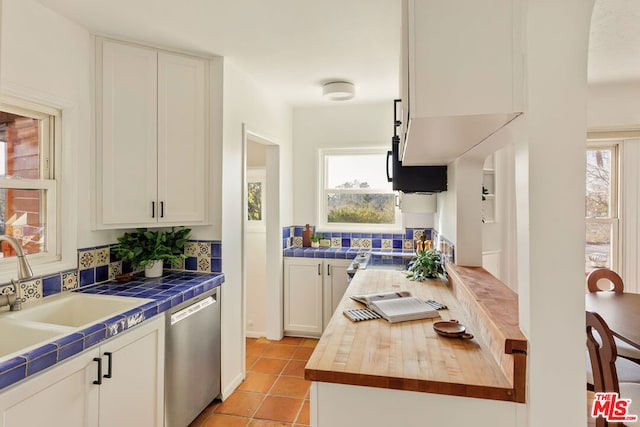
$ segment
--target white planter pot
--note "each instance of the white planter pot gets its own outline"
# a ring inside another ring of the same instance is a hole
[[[319,246],[319,242],[311,242],[311,247],[314,248],[318,248]]]
[[[145,267],[145,277],[150,278],[161,277],[163,272],[163,262],[160,260],[156,260],[154,261],[153,261]]]

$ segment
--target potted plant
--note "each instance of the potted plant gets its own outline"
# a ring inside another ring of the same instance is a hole
[[[116,257],[122,260],[130,261],[134,268],[140,267],[144,267],[145,271],[145,277],[160,277],[162,274],[162,268],[165,260],[172,264],[187,257],[184,254],[184,246],[189,237],[190,229],[186,228],[176,230],[175,228],[168,232],[160,231],[153,231],[142,228],[138,228],[135,232],[127,233],[117,239],[119,243],[112,248]]]
[[[318,234],[312,234],[311,239],[311,247],[316,248],[318,248],[320,239],[322,236]]]
[[[408,273],[406,277],[412,279],[412,280],[423,281],[429,278],[435,278],[446,275],[445,273],[440,252],[435,249],[431,249],[429,250],[422,250],[417,252],[415,257],[410,262],[408,266]]]

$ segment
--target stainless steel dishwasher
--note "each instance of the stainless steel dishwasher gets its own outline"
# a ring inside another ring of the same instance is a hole
[[[165,427],[187,427],[208,404],[220,394],[220,371],[221,367],[220,350],[220,308],[219,287],[179,304],[167,312],[166,318],[165,381]]]

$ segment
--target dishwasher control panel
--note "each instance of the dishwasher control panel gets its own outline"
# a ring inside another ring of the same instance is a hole
[[[209,306],[215,303],[215,301],[212,296],[210,296],[181,310],[171,315],[170,320],[171,325],[173,325],[188,317]]]

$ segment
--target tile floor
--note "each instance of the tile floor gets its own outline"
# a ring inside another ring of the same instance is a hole
[[[223,402],[216,400],[208,407],[188,427],[296,427],[309,425],[309,381],[304,380],[304,367],[317,343],[316,339],[286,337],[279,341],[270,341],[264,338],[247,338],[246,357],[247,375],[245,380],[232,395]]]

